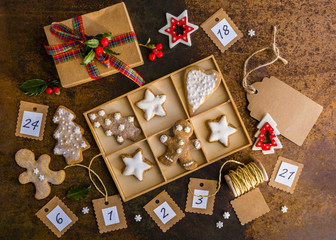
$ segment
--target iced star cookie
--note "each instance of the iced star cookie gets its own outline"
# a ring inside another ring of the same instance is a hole
[[[82,152],[91,147],[83,136],[84,130],[77,124],[72,121],[77,117],[72,111],[67,108],[63,106],[59,106],[53,118],[53,122],[59,125],[55,132],[53,136],[58,141],[54,149],[54,155],[62,155],[65,157],[67,164],[71,164],[78,163],[83,161],[83,157]]]
[[[210,70],[206,71],[200,67],[194,66],[189,68],[185,70],[184,78],[185,90],[187,98],[188,106],[190,114],[192,114],[211,96],[220,85],[220,74],[214,70]]]
[[[123,161],[125,165],[125,168],[123,172],[123,175],[130,176],[128,175],[133,175],[140,181],[142,181],[144,177],[145,172],[150,170],[153,166],[153,164],[145,158],[143,152],[141,148],[139,148],[132,154],[123,154],[120,156]]]
[[[228,123],[227,116],[225,115],[221,115],[223,116],[220,116],[216,119],[212,120],[208,120],[208,124],[211,131],[211,134],[209,138],[209,142],[215,142],[217,141],[223,144],[224,146],[229,147],[229,136],[238,131],[235,127]]]
[[[166,135],[161,135],[160,140],[163,144],[167,146],[167,150],[166,150],[165,154],[159,157],[159,161],[165,165],[170,166],[176,164],[177,160],[179,159],[181,165],[187,170],[192,170],[198,166],[197,162],[192,159],[191,155],[191,151],[196,150],[201,148],[200,140],[196,139],[190,139],[193,133],[193,128],[191,124],[186,120],[179,120],[174,124],[173,129],[174,136],[173,137]]]
[[[166,116],[166,112],[163,106],[166,100],[166,95],[157,95],[155,96],[153,92],[149,89],[146,89],[145,94],[145,98],[142,100],[136,103],[137,106],[144,111],[144,115],[146,120],[148,121],[152,119],[155,115],[163,117],[164,116]]]
[[[40,156],[36,162],[34,154],[31,150],[25,149],[20,149],[15,155],[15,160],[18,165],[23,168],[28,170],[22,173],[21,173],[19,177],[19,183],[24,184],[31,182],[35,185],[36,190],[35,197],[38,200],[46,198],[50,194],[51,190],[49,183],[56,185],[60,184],[64,181],[65,177],[65,171],[62,170],[58,171],[53,171],[49,169],[50,157],[47,153]]]
[[[104,110],[99,110],[89,114],[89,117],[95,128],[102,127],[107,137],[108,136],[115,136],[116,141],[121,144],[127,139],[134,141],[138,139],[141,133],[140,129],[134,125],[134,116],[123,117],[120,112],[110,113],[112,114],[106,114]]]

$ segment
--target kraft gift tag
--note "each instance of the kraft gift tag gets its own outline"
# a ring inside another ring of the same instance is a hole
[[[268,113],[273,117],[277,124],[278,129],[283,136],[300,146],[302,145],[309,132],[317,120],[323,109],[323,107],[280,80],[272,76],[269,78],[264,78],[262,82],[257,82],[251,85],[257,90],[256,94],[247,93],[247,98],[249,102],[248,108],[251,116],[259,121]]]

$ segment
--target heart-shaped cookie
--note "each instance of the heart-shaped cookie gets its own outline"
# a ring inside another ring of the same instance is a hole
[[[185,89],[187,98],[188,106],[190,114],[192,114],[212,95],[218,87],[220,83],[220,75],[217,71],[210,69],[212,70],[205,71],[202,67],[194,66],[186,69],[184,76]]]

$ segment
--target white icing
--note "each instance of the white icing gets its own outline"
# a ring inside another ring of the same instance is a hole
[[[175,151],[179,154],[182,153],[182,149],[180,148],[179,148]]]
[[[163,143],[165,143],[168,139],[169,138],[165,135],[163,135],[160,137],[160,141]]]
[[[36,176],[39,172],[38,168],[34,168],[33,171],[33,172]]]
[[[196,149],[200,149],[201,147],[200,141],[197,139],[194,141],[194,145]]]
[[[183,164],[183,166],[189,166],[193,164],[193,161]]]
[[[211,130],[211,134],[209,140],[211,142],[218,141],[225,145],[227,147],[229,143],[229,136],[236,132],[238,130],[237,129],[228,125],[228,122],[226,117],[225,115],[217,122],[209,122],[209,126]]]
[[[104,116],[105,115],[105,111],[104,110],[100,110],[98,113],[99,116]]]
[[[206,98],[210,96],[213,92],[214,91],[216,86],[216,82],[218,81],[217,76],[215,73],[208,75],[203,72],[199,70],[192,70],[188,72],[186,79],[186,86],[187,96],[188,102],[191,108],[192,112],[194,112],[205,102]]]
[[[190,133],[191,130],[190,127],[185,127],[184,130],[186,133]]]
[[[112,121],[111,120],[106,118],[105,120],[105,124],[108,126],[111,125]]]
[[[81,132],[81,131],[80,127],[76,126],[74,132],[76,134],[80,134]]]
[[[87,146],[86,142],[84,141],[82,141],[81,144],[81,148],[86,148]]]
[[[39,175],[39,177],[38,177],[40,181],[43,181],[45,179],[44,176],[45,175]]]
[[[90,114],[90,118],[91,120],[95,120],[97,118],[96,114]]]
[[[108,136],[112,136],[112,131],[110,130],[108,130],[104,133]]]
[[[120,120],[121,116],[121,114],[119,113],[115,113],[114,116],[115,121],[116,120]]]
[[[148,88],[145,93],[145,98],[137,103],[136,104],[137,106],[145,112],[145,119],[148,121],[156,115],[161,116],[166,116],[166,113],[162,106],[163,104],[166,100],[166,95],[154,96],[154,95]]]
[[[69,112],[67,115],[67,120],[73,120],[74,116],[73,114]]]
[[[121,136],[117,136],[117,142],[121,143],[122,142],[124,141],[123,137]]]
[[[120,131],[123,131],[125,129],[125,125],[124,124],[120,124],[118,127],[119,132]]]
[[[182,131],[183,127],[179,124],[176,126],[176,130],[181,131]]]
[[[98,122],[94,122],[94,127],[98,128],[99,126],[100,128],[100,123]]]
[[[54,133],[54,137],[55,139],[59,139],[60,137],[60,133],[58,131]]]
[[[56,123],[59,121],[59,117],[54,116],[53,118],[53,122]]]
[[[134,156],[130,157],[123,157],[122,159],[126,166],[125,171],[124,169],[123,175],[127,175],[126,176],[130,175],[134,175],[138,180],[142,181],[143,179],[144,172],[152,168],[153,167],[145,162],[144,161],[144,157],[142,153],[142,151],[138,151]]]
[[[182,140],[181,140],[177,143],[181,146],[184,145],[184,141]]]
[[[132,123],[133,121],[134,123],[134,117],[133,116],[129,116],[128,118],[128,122]]]
[[[165,155],[165,157],[168,161],[173,162],[174,162],[169,156]]]

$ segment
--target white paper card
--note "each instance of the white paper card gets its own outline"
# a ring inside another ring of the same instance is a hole
[[[289,187],[291,187],[293,182],[295,178],[295,176],[298,170],[298,166],[293,165],[286,162],[282,162],[279,169],[275,179],[274,181],[285,185]]]
[[[120,222],[118,214],[117,207],[115,206],[107,208],[103,209],[102,208],[102,212],[105,224],[107,226],[118,223]]]
[[[237,37],[237,34],[233,29],[226,19],[225,18],[223,19],[213,27],[211,29],[212,31],[222,44],[225,46],[231,42],[231,41]]]
[[[24,111],[23,114],[21,125],[20,133],[23,134],[38,137],[40,133],[40,131],[43,115],[42,113],[28,111]]]
[[[176,216],[176,214],[169,205],[166,201],[160,205],[156,208],[154,210],[155,213],[159,218],[162,222],[164,224],[165,224],[169,221],[174,217]]]
[[[52,223],[60,232],[69,225],[72,221],[68,216],[61,208],[58,204],[50,213],[45,216],[52,222]]]
[[[193,196],[192,208],[206,209],[207,207],[207,205],[208,197],[196,197],[199,196],[205,196],[209,195],[209,191],[205,190],[194,189],[194,195],[198,195],[197,196]]]

